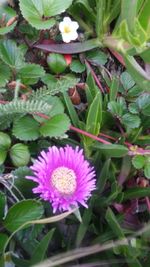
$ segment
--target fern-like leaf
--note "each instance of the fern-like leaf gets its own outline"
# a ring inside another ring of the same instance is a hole
[[[53,96],[59,93],[62,93],[66,91],[70,88],[72,88],[77,84],[79,80],[77,78],[67,77],[63,77],[63,78],[58,80],[55,85],[54,83],[53,86],[48,85],[48,87],[44,86],[42,88],[38,89],[32,93],[31,97],[34,99],[40,99],[44,98],[44,97],[49,95]]]
[[[31,100],[24,101],[22,100],[15,100],[7,104],[3,105],[1,103],[0,108],[0,118],[6,115],[16,114],[33,113],[40,112],[45,114],[49,113],[51,109],[51,105],[50,105],[43,101]]]

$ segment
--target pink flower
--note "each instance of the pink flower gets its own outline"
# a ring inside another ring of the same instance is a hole
[[[58,149],[56,146],[53,146],[48,149],[48,152],[42,151],[40,155],[33,165],[30,167],[34,174],[34,176],[29,176],[25,178],[35,181],[39,185],[33,189],[33,193],[39,193],[41,198],[51,203],[53,208],[54,214],[57,210],[62,211],[70,210],[73,207],[78,207],[78,204],[80,204],[87,208],[88,207],[86,203],[90,196],[92,191],[96,189],[95,182],[96,184],[95,173],[94,168],[89,165],[88,161],[84,159],[83,150],[78,147],[74,149],[68,145],[66,147]]]

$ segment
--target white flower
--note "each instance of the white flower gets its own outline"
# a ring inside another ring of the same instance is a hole
[[[59,29],[62,35],[62,38],[65,43],[68,43],[73,40],[76,40],[78,36],[77,29],[79,28],[79,24],[75,21],[73,21],[68,17],[64,17],[63,21],[59,23]]]

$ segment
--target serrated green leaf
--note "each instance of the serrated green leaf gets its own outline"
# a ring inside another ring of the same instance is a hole
[[[70,66],[71,71],[77,73],[83,73],[81,72],[85,71],[85,65],[84,65],[78,60],[73,60]]]
[[[24,57],[22,52],[19,48],[14,41],[7,39],[9,40],[4,40],[0,41],[0,57],[3,62],[8,65],[12,68],[19,69],[24,65]]]
[[[4,133],[5,132],[0,132],[0,149],[8,150],[11,144],[11,140],[8,134]]]
[[[2,17],[4,13],[5,15],[5,26],[9,20],[16,16],[16,12],[12,8],[5,5],[1,5],[3,6],[0,6],[0,20]],[[12,24],[13,25],[0,27],[0,35],[2,35],[6,34],[11,31],[13,30],[16,25],[16,22],[12,23]]]
[[[144,167],[145,163],[145,157],[141,155],[137,155],[132,158],[132,162],[133,166],[137,169],[140,169]]]
[[[70,123],[68,116],[65,114],[57,114],[49,120],[48,120],[42,125],[40,129],[40,133],[45,137],[47,136],[52,137],[59,137],[61,136],[69,129]]]
[[[133,114],[129,113],[125,113],[127,114],[123,115],[121,120],[124,125],[129,129],[139,128],[138,127],[140,126],[141,122],[141,121],[138,115]]]
[[[3,149],[0,149],[0,165],[1,165],[5,162],[7,155],[7,151]]]
[[[88,60],[93,64],[98,66],[105,65],[107,61],[108,57],[105,53],[99,50],[93,50],[86,53],[86,59]]]
[[[72,1],[73,0],[65,0],[65,2],[61,0],[37,0],[39,1],[33,0],[19,0],[20,4],[20,9],[24,18],[34,27],[38,29],[48,29],[52,27],[55,24],[55,20],[53,18],[49,18],[61,13],[65,10],[71,5]]]
[[[39,137],[39,123],[33,119],[33,118],[29,116],[24,116],[26,117],[22,117],[14,122],[12,131],[14,136],[20,140],[28,141],[35,140]]]
[[[9,210],[5,219],[3,223],[4,226],[8,231],[13,232],[15,231],[21,226],[29,221],[35,220],[41,218],[43,214],[43,207],[41,203],[41,202],[34,200],[24,200],[12,206]]]
[[[30,153],[28,148],[29,147],[25,145],[20,143],[16,143],[18,144],[13,145],[10,150],[10,157],[14,165],[14,166],[18,167],[27,165],[29,163],[30,157]]]
[[[136,102],[141,112],[145,115],[150,116],[150,94],[146,93],[143,94],[138,97]]]
[[[0,87],[4,87],[10,78],[11,74],[9,67],[6,65],[4,65],[0,60]]]
[[[18,73],[18,77],[21,81],[23,84],[30,85],[37,83],[39,79],[43,77],[45,74],[45,72],[42,66],[35,64],[26,64],[21,68],[19,69]]]
[[[121,75],[121,82],[125,90],[127,90],[131,88],[135,85],[135,81],[134,81],[129,73],[125,71],[125,73],[124,71]]]

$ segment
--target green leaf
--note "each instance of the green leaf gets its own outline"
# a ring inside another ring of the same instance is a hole
[[[49,136],[50,137],[59,137],[61,136],[69,129],[70,123],[68,116],[65,114],[60,114],[56,115],[49,120],[48,120],[42,125],[40,129],[40,133],[45,137]]]
[[[27,141],[36,140],[39,136],[39,123],[36,121],[30,116],[25,116],[20,118],[14,122],[12,131],[14,136],[19,139],[22,140]]]
[[[141,155],[137,155],[132,158],[132,162],[133,166],[137,169],[140,169],[144,167],[145,163],[145,157]]]
[[[111,160],[109,158],[104,164],[100,173],[100,175],[98,179],[97,186],[99,194],[100,193],[102,193],[104,188],[106,184],[106,180],[107,181],[109,176],[109,172]]]
[[[11,73],[9,68],[6,64],[5,66],[0,60],[0,87],[4,87],[9,80],[11,75]]]
[[[142,187],[134,187],[136,188],[131,188],[127,190],[124,192],[124,196],[123,201],[125,201],[129,199],[133,199],[140,198],[148,196],[149,198],[150,194],[150,188],[148,187],[143,188],[145,187],[140,188]]]
[[[7,151],[3,149],[0,149],[0,165],[1,165],[5,162],[7,155]]]
[[[67,66],[67,64],[65,58],[64,59],[63,55],[55,53],[52,53],[48,55],[47,59],[47,63],[51,71],[57,74],[64,72]]]
[[[146,163],[144,167],[144,173],[147,178],[150,179],[150,157],[148,157]]]
[[[11,40],[4,40],[0,42],[0,57],[3,62],[8,65],[12,68],[19,69],[24,65],[24,57],[22,52],[20,48],[18,47],[17,46],[15,42]]]
[[[124,54],[124,58],[126,65],[127,69],[139,87],[146,91],[150,89],[147,88],[150,88],[150,79],[148,75],[147,74],[137,62],[134,58],[135,57],[130,56],[126,54],[125,56]]]
[[[0,133],[0,149],[8,150],[11,144],[11,140],[8,134],[1,132]]]
[[[11,24],[13,25],[7,26],[6,27],[7,22],[11,19],[16,16],[16,12],[12,8],[5,5],[1,5],[0,8],[0,20],[2,17],[4,13],[5,15],[5,25],[1,27],[0,28],[0,35],[4,35],[13,30],[17,23],[15,22]]]
[[[122,20],[126,20],[127,22],[128,27],[131,32],[133,32],[134,28],[134,23],[136,15],[137,9],[137,2],[139,1],[131,0],[122,0],[121,3],[121,18]]]
[[[136,102],[139,108],[142,113],[143,114],[147,116],[150,116],[150,94],[146,93],[143,94],[138,97]]]
[[[3,249],[8,239],[8,236],[6,234],[2,233],[0,233],[0,253],[4,252],[3,251]],[[1,261],[0,263],[1,264]],[[2,266],[2,267],[3,267],[4,266]],[[0,266],[1,266],[1,265],[0,265]]]
[[[86,209],[85,208],[84,213],[82,217],[82,222],[79,226],[76,236],[76,246],[78,247],[80,246],[83,239],[88,230],[90,222],[92,217],[92,213],[90,209]]]
[[[9,135],[6,134],[2,132],[0,132],[0,165],[4,163],[5,159],[6,159],[8,150],[11,144],[11,140],[9,136]]]
[[[41,262],[43,260],[44,260],[45,255],[48,248],[48,246],[53,236],[55,230],[54,228],[50,230],[44,237],[40,242],[36,248],[35,249],[34,253],[32,255],[32,259],[30,261],[28,266],[32,266],[34,264]]]
[[[57,15],[61,13],[65,10],[72,4],[72,0],[65,0],[65,2],[61,0],[37,0],[39,1],[33,0],[19,0],[20,4],[20,9],[24,18],[34,27],[38,29],[48,29],[52,27],[55,24],[55,20],[49,17],[51,17]]]
[[[106,29],[104,23],[106,11],[106,1],[104,0],[99,0],[98,2],[97,0],[96,12],[97,10],[96,15],[97,13],[96,20],[96,30],[97,36],[101,39],[102,37],[105,33]]]
[[[13,232],[15,231],[25,223],[29,222],[33,220],[36,220],[41,218],[43,214],[43,207],[41,203],[41,202],[34,200],[24,200],[12,206],[9,210],[3,223],[4,226],[8,231]]]
[[[117,98],[117,101],[112,101],[108,103],[108,109],[112,114],[113,116],[118,117],[122,117],[123,114],[126,107],[125,108],[125,104],[124,99],[120,98]]]
[[[42,66],[35,64],[26,64],[21,68],[19,69],[18,74],[18,78],[22,80],[21,81],[23,84],[30,85],[37,83],[39,79],[43,77],[45,74],[45,72]]]
[[[64,92],[63,95],[65,103],[66,106],[71,120],[74,126],[78,127],[79,119],[76,111],[71,101],[67,92]]]
[[[108,57],[105,53],[99,50],[93,50],[86,53],[86,59],[92,63],[93,64],[97,66],[105,65],[107,61]]]
[[[135,85],[135,81],[134,81],[129,73],[125,71],[125,73],[124,71],[121,75],[121,82],[125,90],[127,90],[131,88]]]
[[[102,101],[100,92],[98,92],[95,97],[89,108],[86,121],[86,130],[91,133],[95,135],[97,135],[99,134],[102,118]],[[93,115],[94,113],[94,117]]]
[[[115,101],[116,100],[119,88],[119,79],[116,77],[112,77],[112,82],[110,88],[110,102]]]
[[[148,30],[149,25],[150,27],[149,23],[150,25],[149,18],[150,2],[149,0],[145,0],[147,1],[143,1],[143,4],[141,8],[138,17],[139,15],[139,21],[142,27],[146,30]]]
[[[106,214],[105,219],[106,217],[107,222],[112,230],[118,238],[125,238],[125,236],[122,230],[122,229],[119,224],[117,220],[117,219],[114,214],[110,208],[108,208]]]
[[[71,71],[77,73],[81,73],[85,71],[85,65],[84,65],[78,60],[73,60],[70,66]]]
[[[25,145],[20,143],[16,143],[18,144],[13,145],[10,150],[10,157],[14,165],[14,166],[18,167],[27,165],[29,163],[30,159],[30,153],[28,148],[29,147]]]
[[[127,155],[128,151],[128,148],[122,145],[113,144],[109,144],[105,145],[106,144],[101,144],[97,142],[94,146],[94,148],[99,149],[105,154],[110,157],[118,158]]]
[[[1,222],[4,216],[5,208],[6,198],[5,194],[0,191],[0,220]]]
[[[133,114],[129,113],[125,113],[127,114],[123,115],[121,120],[124,125],[129,129],[134,129],[139,127],[141,123],[141,121],[138,115]]]

